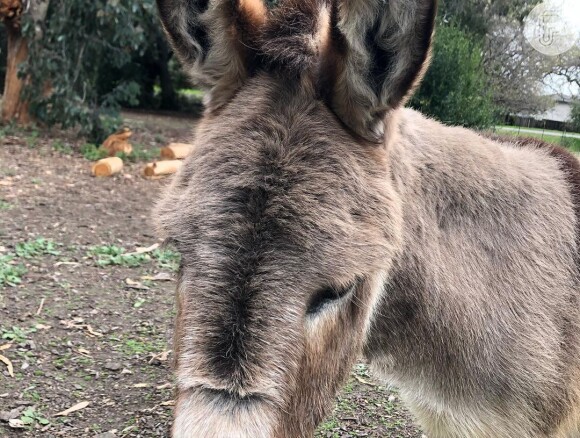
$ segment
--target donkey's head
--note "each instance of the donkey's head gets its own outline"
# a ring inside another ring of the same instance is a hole
[[[389,143],[396,134],[396,112],[420,77],[428,59],[436,0],[346,0],[333,3],[320,0],[281,0],[277,5],[266,5],[260,0],[158,0],[162,21],[178,56],[194,79],[208,88],[206,113],[196,132],[196,148],[160,203],[158,223],[162,234],[176,245],[182,256],[177,297],[178,310],[175,343],[178,395],[173,433],[179,437],[277,437],[296,438],[311,435],[361,350],[385,276],[400,245],[401,223],[400,204],[389,169]]]

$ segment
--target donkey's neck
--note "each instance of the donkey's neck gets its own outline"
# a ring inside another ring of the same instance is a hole
[[[434,389],[444,391],[445,379],[462,377],[454,374],[460,367],[465,373],[477,374],[487,363],[471,363],[463,354],[478,343],[491,350],[482,352],[481,361],[486,362],[494,355],[494,342],[500,343],[509,329],[509,313],[521,311],[522,306],[535,307],[546,313],[546,324],[550,325],[550,312],[556,312],[561,296],[554,297],[554,290],[573,292],[574,282],[571,275],[574,247],[574,208],[566,182],[557,161],[545,151],[496,143],[466,129],[447,127],[410,110],[403,110],[400,115],[399,136],[390,146],[390,159],[393,184],[403,202],[403,246],[385,285],[383,296],[375,314],[373,326],[366,345],[366,354],[377,367],[400,387],[412,387],[417,374],[427,378],[423,381]],[[529,328],[519,328],[523,334]]]

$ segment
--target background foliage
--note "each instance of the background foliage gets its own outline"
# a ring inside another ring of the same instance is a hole
[[[22,67],[22,74],[31,78],[25,94],[31,103],[31,112],[38,119],[49,125],[59,124],[64,128],[78,125],[91,141],[99,142],[119,124],[118,112],[121,106],[159,108],[175,108],[177,104],[169,64],[171,55],[158,22],[155,0],[70,0],[65,2],[51,1],[45,22],[36,25],[30,20],[23,22],[23,33],[31,40],[29,61]],[[155,98],[154,87],[156,80],[161,86],[161,91]]]
[[[186,89],[190,87],[166,43],[158,18],[154,0],[51,0],[46,20],[34,24],[29,17],[23,22],[23,30],[31,42],[28,62],[23,65],[21,75],[29,78],[26,95],[30,102],[30,110],[37,120],[48,125],[58,124],[64,128],[78,126],[91,142],[97,143],[120,124],[119,109],[123,107],[173,110],[200,111],[199,93]],[[533,50],[523,37],[524,18],[540,0],[441,0],[432,66],[411,105],[447,123],[484,128],[511,114],[542,112],[551,103],[545,97],[544,83],[553,75],[560,75],[580,85],[580,49],[556,58],[546,57]],[[5,58],[5,33],[0,25],[0,87],[2,83]]]
[[[580,132],[580,102],[576,102],[573,106],[572,111],[572,128],[573,128],[575,132]]]
[[[444,122],[466,126],[484,128],[490,126],[494,120],[495,110],[491,94],[487,90],[487,83],[485,73],[481,68],[482,60],[482,49],[478,39],[472,37],[457,25],[442,22],[439,26],[435,41],[432,64],[419,90],[412,99],[411,105],[428,115],[435,117]]]

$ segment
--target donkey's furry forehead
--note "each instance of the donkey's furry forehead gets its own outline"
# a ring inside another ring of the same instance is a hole
[[[250,85],[221,114],[219,118],[202,122],[197,134],[196,149],[186,162],[183,171],[177,175],[158,209],[158,219],[162,234],[175,242],[186,259],[198,263],[201,250],[208,245],[223,248],[225,258],[241,258],[246,250],[253,254],[265,251],[270,254],[269,259],[283,258],[288,272],[292,269],[292,258],[319,260],[318,267],[339,259],[345,266],[328,266],[328,271],[346,270],[349,260],[366,261],[364,269],[374,269],[380,254],[390,255],[397,212],[392,206],[395,195],[387,183],[388,173],[378,151],[352,144],[350,136],[331,134],[340,128],[338,121],[322,103],[307,104],[300,96],[290,96],[283,92],[271,100],[263,97],[267,87]],[[349,272],[366,274],[358,268],[348,265]],[[296,259],[302,267],[305,261]]]
[[[289,82],[294,81],[311,90],[312,98],[323,100],[351,131],[368,140],[379,142],[383,140],[385,116],[403,105],[421,78],[428,64],[437,0],[281,0],[273,7],[268,7],[263,0],[157,0],[163,24],[177,54],[194,81],[208,89],[207,111],[211,113],[228,104],[239,89],[248,83],[248,79],[264,72],[281,75]]]

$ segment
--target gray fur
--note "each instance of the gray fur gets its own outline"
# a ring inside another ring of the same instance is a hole
[[[334,397],[362,353],[378,376],[395,385],[429,438],[578,438],[580,420],[579,218],[580,168],[576,160],[560,150],[506,140],[492,140],[462,128],[447,127],[394,103],[384,115],[385,134],[380,144],[368,142],[352,122],[321,91],[326,60],[321,59],[321,68],[292,74],[271,63],[239,78],[240,84],[217,113],[207,113],[196,130],[194,150],[160,201],[156,217],[161,236],[173,242],[182,256],[177,298],[175,341],[177,398],[173,433],[175,437],[240,438],[307,438],[329,411]],[[428,2],[391,1],[385,21],[406,29]],[[381,96],[405,96],[414,85],[413,73],[410,81],[381,84]],[[354,97],[363,78],[353,70],[344,88]],[[408,35],[393,39],[392,50],[419,45]],[[338,62],[351,62],[326,51],[301,51]],[[356,16],[367,16],[376,7],[359,1],[339,5],[369,10]],[[304,22],[310,36],[327,27]],[[415,38],[431,38],[429,25]],[[332,47],[332,39],[310,47]],[[334,99],[345,95],[332,86]],[[331,301],[327,291],[338,291]],[[397,61],[409,55],[398,53]]]

